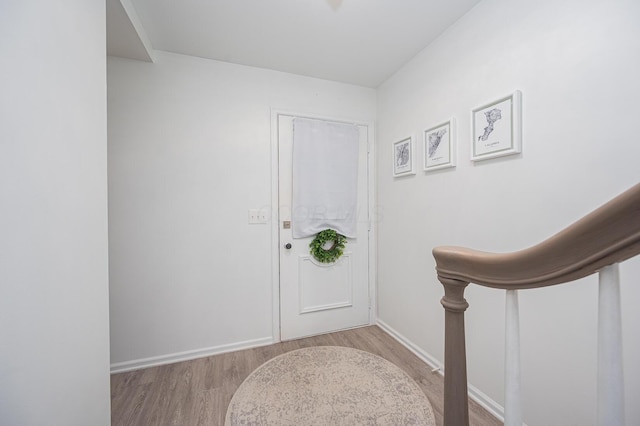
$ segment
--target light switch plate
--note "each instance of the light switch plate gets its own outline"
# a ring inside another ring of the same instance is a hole
[[[268,211],[265,209],[249,209],[248,214],[248,224],[264,224],[268,223]]]

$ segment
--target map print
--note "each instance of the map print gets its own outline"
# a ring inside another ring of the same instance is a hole
[[[441,130],[428,134],[428,158],[432,158],[435,153],[440,145],[443,136],[447,133],[447,129],[441,129]]]
[[[404,143],[399,146],[396,147],[396,164],[398,167],[407,165],[409,158],[410,154],[409,149],[409,143]]]
[[[478,140],[486,141],[489,137],[489,135],[493,132],[494,128],[494,123],[502,118],[502,114],[501,110],[497,108],[494,108],[485,112],[485,117],[488,124],[484,129],[484,134],[478,137]]]

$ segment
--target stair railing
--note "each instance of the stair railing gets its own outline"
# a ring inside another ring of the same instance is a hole
[[[438,277],[445,289],[441,302],[445,310],[445,369],[444,426],[469,425],[465,343],[464,312],[469,305],[464,297],[464,291],[469,283],[506,290],[505,397],[505,426],[522,425],[522,409],[520,393],[520,365],[517,290],[537,288],[565,283],[599,272],[598,365],[598,425],[624,425],[619,279],[618,281],[618,263],[640,254],[640,183],[628,190],[550,238],[537,245],[521,251],[506,254],[488,253],[460,247],[443,246],[433,249]]]

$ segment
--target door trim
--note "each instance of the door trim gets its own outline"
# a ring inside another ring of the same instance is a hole
[[[279,145],[278,122],[280,116],[298,117],[354,124],[367,127],[368,161],[367,185],[368,189],[367,207],[369,222],[368,245],[368,275],[369,297],[369,325],[375,324],[377,319],[376,264],[376,222],[381,218],[381,212],[375,201],[375,130],[374,123],[318,114],[296,112],[272,108],[271,115],[271,222],[272,298],[272,338],[274,343],[281,342],[280,323],[280,255],[279,226],[279,168],[278,153]]]

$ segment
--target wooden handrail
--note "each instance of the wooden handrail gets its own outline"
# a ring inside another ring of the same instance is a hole
[[[640,183],[628,190],[550,238],[535,246],[513,253],[489,253],[460,247],[442,246],[433,249],[438,277],[446,290],[441,302],[445,310],[445,383],[444,426],[468,425],[468,407],[464,326],[464,312],[468,306],[464,296],[464,290],[469,283],[495,288],[510,290],[535,288],[565,283],[593,274],[608,265],[618,263],[640,254]]]
[[[533,247],[517,252],[504,254],[488,253],[465,248],[444,246],[434,248],[433,252],[437,265],[436,269],[439,277],[458,280],[495,288],[510,289],[535,288],[568,282],[590,275],[606,265],[621,262],[640,253],[640,183],[633,187],[552,237]]]

